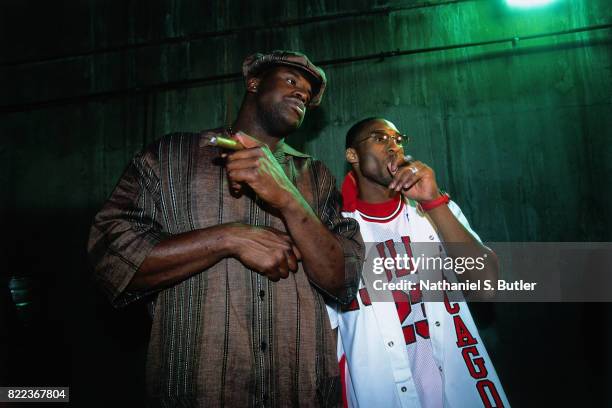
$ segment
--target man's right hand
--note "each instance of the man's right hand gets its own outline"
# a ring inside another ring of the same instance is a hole
[[[224,258],[231,257],[238,259],[242,264],[274,281],[288,277],[290,271],[297,271],[301,255],[289,235],[273,228],[236,223],[216,225],[171,236],[156,245],[143,262],[128,285],[128,289],[134,291],[166,288],[213,266]]]
[[[295,272],[298,268],[298,263],[301,259],[301,255],[288,234],[273,228],[236,223],[224,225],[224,235],[230,255],[238,260],[247,267],[267,277],[274,282],[289,276],[289,271]]]

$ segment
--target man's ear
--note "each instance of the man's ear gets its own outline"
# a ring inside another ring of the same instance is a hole
[[[346,160],[348,163],[353,164],[358,163],[358,156],[356,150],[353,148],[347,148],[345,152],[345,156]]]
[[[247,84],[247,92],[253,93],[257,93],[257,92],[261,79],[257,77],[253,77],[248,79]]]

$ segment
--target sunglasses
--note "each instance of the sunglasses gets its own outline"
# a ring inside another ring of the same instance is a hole
[[[388,145],[390,140],[393,140],[397,145],[401,145],[409,141],[409,137],[405,135],[395,132],[391,134],[381,130],[376,130],[371,132],[368,136],[357,142],[357,144],[364,142],[364,141],[372,139],[376,144],[383,144]]]

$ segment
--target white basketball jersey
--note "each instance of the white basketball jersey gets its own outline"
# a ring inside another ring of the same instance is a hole
[[[418,289],[407,293],[396,289],[389,294],[392,301],[373,302],[362,280],[357,298],[348,307],[329,309],[332,325],[338,326],[338,352],[346,401],[350,407],[510,407],[507,399],[465,302],[424,302]],[[439,238],[427,216],[416,211],[415,202],[395,200],[384,204],[374,205],[362,203],[356,211],[342,214],[358,221],[364,242],[375,244],[380,257],[393,257],[405,253],[411,258],[412,243],[425,242],[439,243]],[[449,207],[461,223],[478,239],[457,205],[450,201]],[[395,270],[396,275],[418,272],[414,270]]]

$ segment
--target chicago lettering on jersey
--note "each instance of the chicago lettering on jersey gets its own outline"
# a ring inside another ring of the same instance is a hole
[[[448,295],[444,292],[444,302],[446,311],[452,316],[456,335],[456,344],[461,353],[469,373],[472,378],[477,380],[476,387],[485,408],[500,408],[504,407],[503,403],[494,383],[486,378],[488,375],[485,360],[481,357],[477,347],[478,342],[471,333],[463,320],[459,314],[460,308],[459,303],[451,304],[449,300]]]

